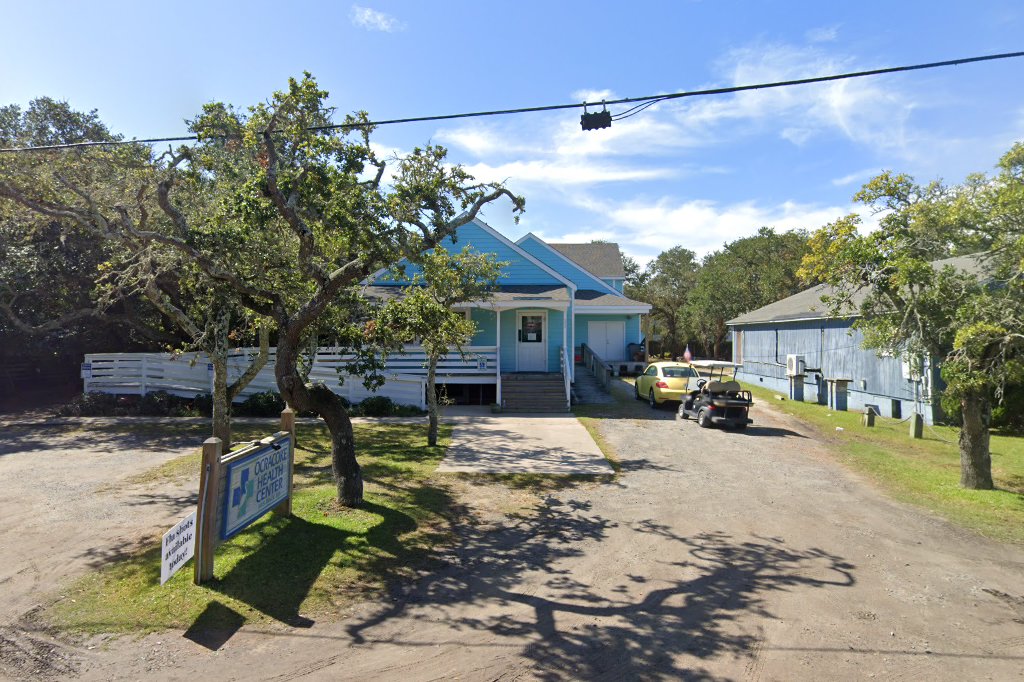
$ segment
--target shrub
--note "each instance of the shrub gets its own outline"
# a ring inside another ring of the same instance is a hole
[[[146,393],[138,403],[136,413],[141,416],[170,416],[173,411],[174,403],[177,399],[164,391]]]
[[[285,407],[285,403],[277,392],[265,391],[251,395],[241,403],[233,406],[232,413],[237,416],[268,417],[277,417]]]
[[[1024,386],[1013,386],[1006,389],[1002,403],[993,408],[992,421],[993,428],[1000,429],[1012,434],[1024,434]]]
[[[391,399],[385,396],[371,396],[358,404],[358,412],[361,416],[376,417],[381,417],[390,416],[394,413],[395,405]]]

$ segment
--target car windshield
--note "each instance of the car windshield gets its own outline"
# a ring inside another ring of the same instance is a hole
[[[667,367],[662,369],[665,377],[674,378],[688,378],[697,376],[696,372],[691,368],[687,367]]]

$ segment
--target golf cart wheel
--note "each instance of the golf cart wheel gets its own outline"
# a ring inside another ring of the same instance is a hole
[[[652,409],[658,409],[658,404],[656,401],[653,389],[651,389],[649,393],[648,400],[650,405]]]
[[[734,427],[735,429],[736,430],[741,431],[746,429],[748,425],[747,423],[741,423],[743,424],[738,424]]]
[[[701,409],[698,413],[697,418],[697,422],[700,427],[705,428],[710,428],[712,424],[710,417],[705,409]]]
[[[676,417],[677,420],[688,420],[689,417],[685,410],[685,405],[681,403],[677,410]]]

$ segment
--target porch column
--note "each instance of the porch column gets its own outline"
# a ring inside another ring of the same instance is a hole
[[[502,379],[501,364],[502,360],[501,355],[501,327],[500,322],[502,309],[495,307],[496,319],[496,404],[500,407],[503,405],[502,400]]]

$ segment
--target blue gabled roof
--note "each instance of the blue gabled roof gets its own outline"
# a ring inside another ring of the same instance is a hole
[[[589,272],[532,233],[529,233],[515,243],[542,262],[572,281],[581,290],[586,289],[609,293],[624,297],[623,294],[610,285],[601,278]]]
[[[502,285],[548,285],[553,284],[574,287],[572,279],[564,276],[509,240],[479,219],[475,219],[457,229],[454,240],[451,236],[442,241],[442,245],[451,252],[461,251],[466,245],[470,245],[475,252],[495,254],[496,259],[507,263],[502,269],[502,275],[498,283]],[[388,271],[383,269],[369,278],[373,285],[404,285],[410,282],[387,279]],[[399,262],[410,275],[417,270],[417,266],[410,264],[406,258]]]

